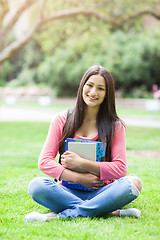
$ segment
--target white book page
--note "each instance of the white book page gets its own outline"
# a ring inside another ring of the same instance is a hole
[[[68,151],[69,151],[73,152],[77,154],[81,157],[88,160],[96,161],[96,143],[82,142],[68,142]],[[85,172],[80,169],[74,169],[74,171],[79,172]]]

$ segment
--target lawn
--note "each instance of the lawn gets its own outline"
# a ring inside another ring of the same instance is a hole
[[[128,154],[128,174],[133,173],[137,174],[142,180],[143,186],[143,190],[139,198],[127,206],[129,207],[135,207],[140,209],[142,213],[142,217],[138,219],[129,217],[122,218],[116,217],[90,218],[85,219],[81,218],[66,220],[55,220],[43,223],[24,223],[23,219],[26,214],[32,211],[37,211],[46,213],[48,210],[40,206],[32,201],[27,192],[27,187],[30,180],[37,176],[44,176],[44,174],[38,170],[37,161],[39,154],[45,140],[48,131],[49,123],[35,123],[30,122],[24,123],[0,122],[0,133],[1,137],[0,144],[0,208],[0,239],[10,240],[29,239],[29,240],[42,239],[44,240],[49,239],[60,239],[64,240],[69,239],[75,240],[112,239],[130,239],[138,239],[142,240],[151,239],[155,240],[159,239],[160,233],[160,217],[159,200],[160,192],[159,183],[160,161],[160,129],[153,128],[131,127],[129,126],[127,130],[126,139]]]

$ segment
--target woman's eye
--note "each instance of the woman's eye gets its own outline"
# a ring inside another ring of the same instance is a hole
[[[87,86],[92,87],[92,85],[90,84],[86,84]]]

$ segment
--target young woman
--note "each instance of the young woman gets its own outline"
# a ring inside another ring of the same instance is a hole
[[[60,113],[54,118],[50,126],[49,132],[45,143],[39,158],[39,169],[51,177],[38,177],[32,180],[29,185],[29,193],[33,200],[54,212],[43,214],[32,212],[25,216],[25,221],[46,221],[53,218],[98,217],[103,216],[108,213],[113,215],[122,216],[132,216],[139,217],[141,214],[139,210],[134,208],[121,209],[126,205],[138,197],[142,187],[141,181],[137,176],[133,175],[126,176],[127,172],[126,147],[125,142],[125,128],[124,124],[117,115],[115,105],[115,94],[114,81],[112,75],[103,67],[99,65],[94,65],[87,70],[81,80],[78,92],[75,107],[69,116],[67,111]],[[84,159],[77,154],[69,151],[63,152],[63,143],[67,137],[95,141],[101,141],[103,146],[107,143],[105,161],[101,162],[96,162]],[[79,190],[66,187],[61,184],[62,180],[78,183],[92,190],[92,191]],[[54,160],[59,150],[61,157],[61,164]],[[83,174],[72,170],[78,168],[83,169]],[[53,180],[52,177],[60,181],[59,183]]]

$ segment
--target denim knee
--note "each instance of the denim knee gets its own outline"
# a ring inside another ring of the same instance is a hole
[[[42,177],[37,177],[33,179],[32,179],[30,183],[29,182],[28,191],[29,195],[34,199],[35,199],[37,195],[41,195],[44,190],[45,186],[44,182],[44,178]],[[47,181],[47,178],[46,179]]]
[[[140,178],[133,174],[130,174],[128,177],[129,181],[131,182],[132,188],[132,192],[136,194],[135,195],[139,196],[138,195],[142,192],[142,182]]]

